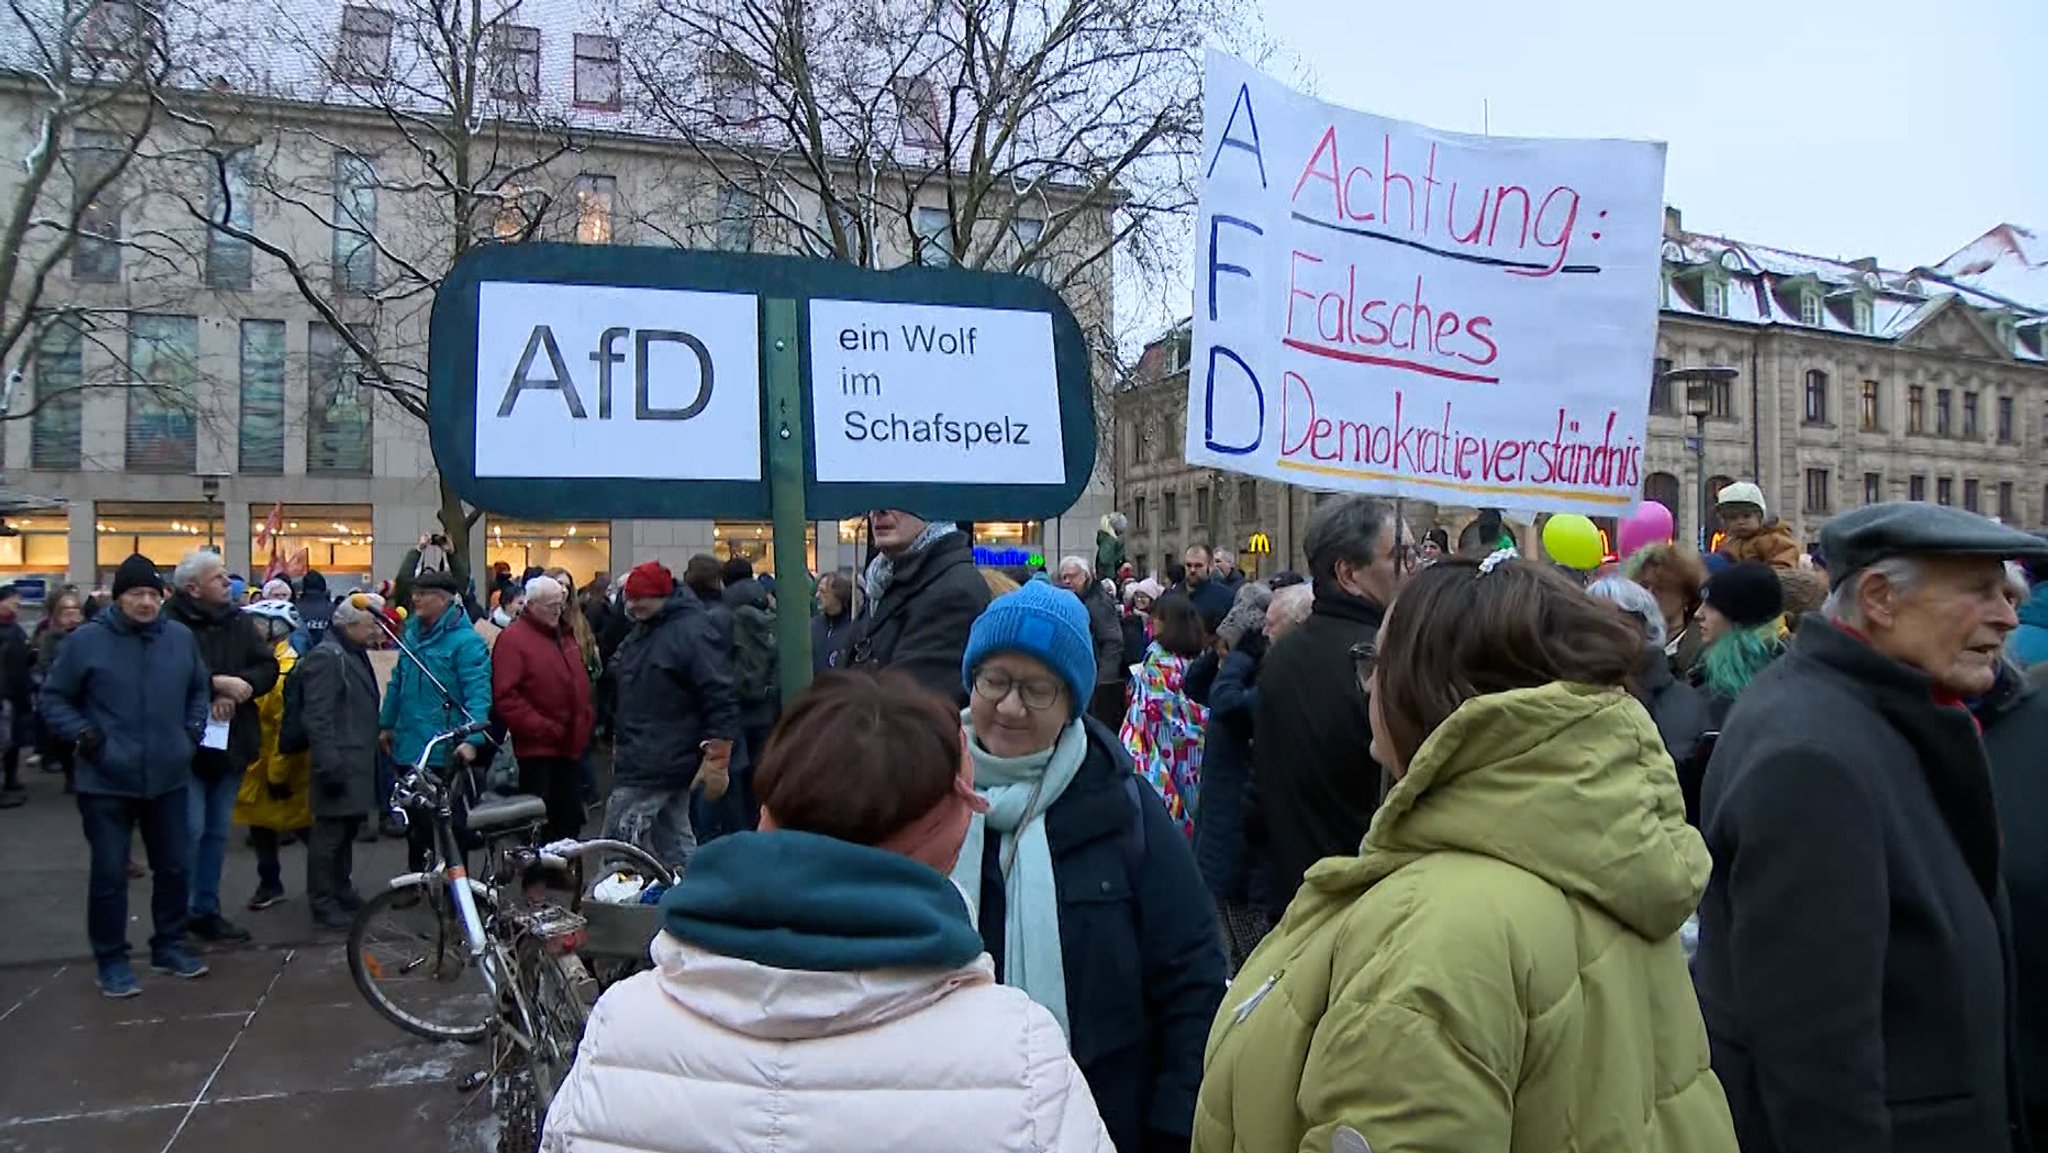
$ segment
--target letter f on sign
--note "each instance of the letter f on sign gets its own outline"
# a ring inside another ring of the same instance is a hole
[[[615,342],[629,333],[629,329],[622,327],[609,327],[601,334],[597,351],[593,352],[589,359],[598,366],[598,417],[602,420],[611,418],[612,410],[612,391],[613,385],[612,366],[624,362],[625,354],[613,351]]]

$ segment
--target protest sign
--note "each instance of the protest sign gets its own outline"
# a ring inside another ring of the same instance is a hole
[[[1659,301],[1663,145],[1620,141],[1510,139],[1452,134],[1337,107],[1298,94],[1214,51],[1207,58],[1202,193],[1185,455],[1188,461],[1310,486],[1483,506],[1615,515],[1640,500],[1649,382]]]

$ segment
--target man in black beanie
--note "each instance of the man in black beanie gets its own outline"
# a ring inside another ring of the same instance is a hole
[[[76,796],[91,852],[88,929],[102,992],[110,998],[132,997],[140,991],[127,958],[128,851],[135,829],[140,826],[153,878],[151,964],[156,971],[183,978],[204,976],[208,969],[187,951],[184,938],[188,899],[190,766],[208,717],[212,693],[207,667],[189,629],[161,617],[163,586],[153,562],[138,554],[124,561],[115,575],[112,604],[68,637],[43,685],[40,702],[45,722],[57,739],[76,743]]]

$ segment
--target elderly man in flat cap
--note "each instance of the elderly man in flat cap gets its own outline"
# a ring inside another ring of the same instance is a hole
[[[1993,687],[2003,641],[2017,622],[2004,590],[2003,560],[2048,553],[2045,542],[1953,508],[1898,502],[1865,507],[1830,521],[1821,538],[1831,564],[1831,591],[1822,613],[1807,618],[1782,659],[1760,675],[1732,712],[1705,776],[1702,825],[1715,866],[1703,903],[1696,981],[1717,1073],[1727,1091],[1744,1153],[2006,1153],[2024,1146],[2010,1040],[2013,993],[2005,960],[2009,926],[2001,873],[1999,828],[1984,746],[1965,701]]]

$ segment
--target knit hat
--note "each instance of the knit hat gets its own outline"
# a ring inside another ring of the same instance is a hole
[[[1748,482],[1736,482],[1719,489],[1716,500],[1717,508],[1740,504],[1753,505],[1761,514],[1766,511],[1765,499],[1758,485]]]
[[[623,583],[624,595],[630,599],[668,597],[673,593],[675,586],[673,574],[657,561],[648,561],[635,566],[627,575]]]
[[[163,583],[158,567],[148,558],[138,553],[131,555],[120,564],[116,571],[111,591],[113,596],[117,599],[127,592],[139,588],[149,588],[162,591]]]
[[[1732,565],[1711,577],[1702,590],[1702,599],[1740,628],[1760,627],[1781,616],[1784,610],[1783,589],[1776,572],[1771,566],[1758,562],[1745,562]]]
[[[1216,631],[1218,637],[1234,649],[1247,634],[1262,629],[1267,609],[1274,597],[1270,587],[1258,582],[1248,582],[1237,590],[1232,607],[1223,618]]]
[[[1003,652],[1017,652],[1041,660],[1069,686],[1072,717],[1080,716],[1093,692],[1097,670],[1087,610],[1071,592],[1048,583],[1029,583],[994,600],[975,622],[971,630],[962,665],[963,685],[971,690],[975,671],[987,658]]]

